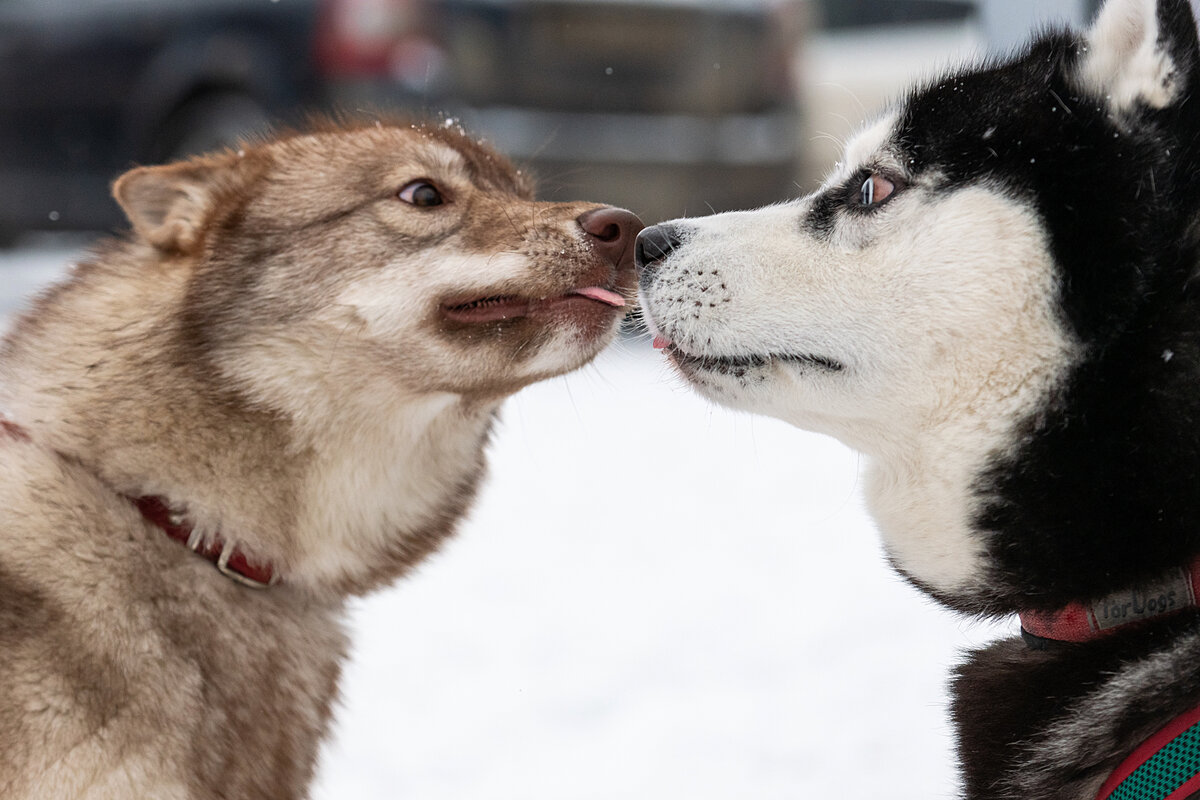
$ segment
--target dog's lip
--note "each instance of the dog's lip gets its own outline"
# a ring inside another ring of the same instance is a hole
[[[541,298],[534,298],[505,294],[452,298],[442,303],[441,310],[444,317],[453,322],[477,324],[519,319],[533,315],[542,310],[576,299],[608,306],[615,309],[624,309],[627,304],[625,297],[613,288],[601,286],[583,286],[559,295]]]
[[[658,333],[654,338],[653,347],[664,351],[681,369],[693,369],[706,372],[716,372],[740,376],[750,369],[767,367],[777,362],[784,362],[806,367],[816,367],[829,372],[839,372],[845,370],[845,364],[830,357],[813,354],[779,353],[767,353],[733,356],[727,355],[695,354],[687,352]]]

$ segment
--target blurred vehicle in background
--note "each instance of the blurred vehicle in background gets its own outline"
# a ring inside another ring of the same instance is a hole
[[[313,111],[448,113],[535,172],[545,199],[590,199],[631,207],[648,220],[761,204],[794,194],[798,145],[792,57],[804,27],[799,0],[199,0],[0,0],[0,239],[31,229],[106,229],[120,224],[120,213],[107,191],[112,178],[134,164],[158,162],[225,145],[272,122],[297,123]]]

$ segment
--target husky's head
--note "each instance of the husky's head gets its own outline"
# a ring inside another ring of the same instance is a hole
[[[807,198],[764,209],[668,223],[645,230],[639,239],[640,286],[645,313],[659,346],[696,389],[718,402],[770,415],[838,437],[873,457],[868,495],[893,560],[912,579],[956,605],[984,611],[1044,605],[1103,592],[1107,581],[1143,578],[1200,550],[1200,447],[1194,300],[1200,177],[1200,105],[1190,98],[1200,87],[1200,50],[1187,0],[1110,0],[1087,34],[1045,34],[1015,57],[951,74],[915,90],[854,140],[822,189]],[[1066,563],[1090,565],[1064,575]]]

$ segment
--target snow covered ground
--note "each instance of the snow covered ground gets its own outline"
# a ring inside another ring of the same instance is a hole
[[[353,649],[335,735],[326,748],[313,800],[495,800],[888,798],[931,800],[954,797],[952,743],[945,716],[947,671],[961,649],[1013,630],[961,621],[929,603],[887,570],[859,495],[859,457],[829,439],[712,406],[686,390],[644,341],[623,340],[581,373],[530,387],[509,401],[491,451],[492,477],[461,533],[411,579],[352,605]],[[77,246],[50,242],[0,254],[0,327],[17,298],[56,274]]]

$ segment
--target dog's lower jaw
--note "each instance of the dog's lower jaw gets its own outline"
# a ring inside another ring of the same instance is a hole
[[[802,356],[759,356],[727,357],[690,354],[674,345],[668,344],[661,347],[674,372],[684,379],[698,394],[714,402],[728,407],[787,419],[786,410],[774,407],[775,390],[780,383],[792,380],[792,373],[799,373],[802,379],[822,380],[843,370],[842,365],[830,359]],[[811,425],[800,425],[811,430],[825,430]]]
[[[689,377],[713,374],[742,378],[756,370],[766,369],[777,365],[786,365],[800,369],[821,369],[831,372],[841,372],[845,366],[834,359],[814,354],[780,353],[769,351],[740,354],[723,354],[702,352],[694,353],[683,349],[658,335],[654,339],[661,343],[660,347],[679,370]]]

